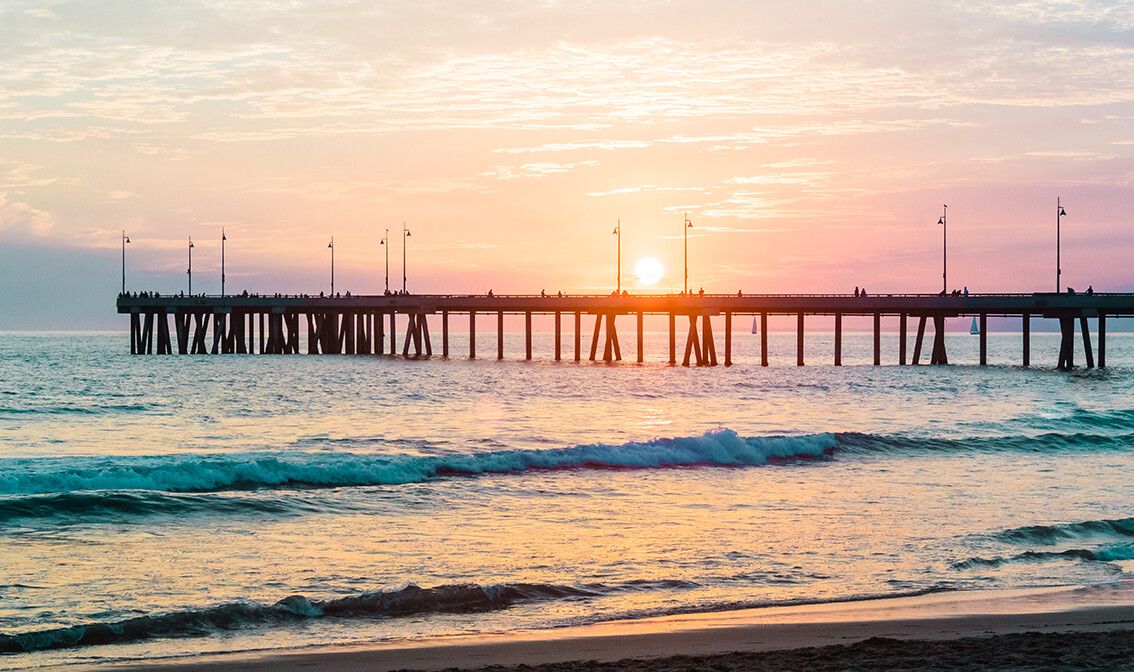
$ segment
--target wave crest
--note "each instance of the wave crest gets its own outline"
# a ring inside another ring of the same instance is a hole
[[[157,615],[150,615],[114,622],[85,624],[12,635],[0,635],[0,653],[16,653],[107,644],[119,644],[159,638],[191,638],[248,627],[266,626],[319,618],[384,618],[435,613],[472,613],[502,609],[519,603],[546,600],[595,597],[625,590],[692,587],[697,584],[681,581],[638,582],[622,585],[589,584],[584,586],[520,583],[490,585],[462,584],[424,588],[411,584],[395,590],[371,592],[324,601],[312,600],[302,595],[288,596],[271,605],[248,602],[231,603],[208,608]]]
[[[757,466],[785,459],[821,457],[837,448],[833,434],[800,436],[743,437],[728,429],[693,437],[667,438],[619,445],[595,444],[553,449],[507,450],[448,456],[333,454],[253,454],[214,456],[155,456],[128,458],[87,458],[68,462],[13,460],[0,471],[0,494],[41,494],[109,490],[143,490],[183,493],[278,487],[324,487],[390,485],[422,482],[448,476],[522,472],[539,469],[590,468],[650,468],[702,465]]]
[[[1123,519],[1108,519],[1078,522],[1066,524],[1029,526],[1002,531],[994,536],[999,540],[1015,543],[1034,543],[1049,545],[1063,541],[1102,538],[1134,538],[1134,517]]]

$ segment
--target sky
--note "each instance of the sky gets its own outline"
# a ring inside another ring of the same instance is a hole
[[[620,226],[623,285],[633,292],[681,291],[686,241],[690,287],[708,292],[937,292],[942,288],[943,206],[948,205],[948,285],[976,292],[1055,290],[1057,197],[1067,212],[1059,227],[1064,285],[1106,291],[1133,291],[1134,229],[1134,3],[1089,1],[744,1],[333,0],[2,0],[0,18],[0,329],[124,328],[113,302],[122,285],[124,232],[126,290],[185,291],[191,236],[194,292],[220,293],[222,230],[227,292],[291,293],[329,291],[332,235],[336,290],[368,295],[384,290],[387,250],[391,290],[406,288],[416,293],[608,293],[615,287]],[[660,282],[646,286],[632,270],[647,257],[665,267]]]

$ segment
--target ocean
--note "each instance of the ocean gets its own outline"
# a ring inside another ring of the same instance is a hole
[[[795,334],[772,332],[772,366],[759,367],[757,336],[735,334],[735,366],[698,369],[666,366],[666,334],[647,334],[647,363],[636,365],[631,342],[619,364],[552,362],[550,334],[537,334],[535,361],[523,361],[522,336],[510,335],[506,360],[420,360],[359,356],[130,356],[126,333],[0,333],[0,669],[419,639],[456,634],[508,632],[668,614],[959,591],[1115,582],[1134,569],[1134,335],[1109,334],[1106,369],[1056,371],[1058,334],[1032,334],[1032,368],[1021,368],[1019,334],[989,334],[990,367],[976,366],[977,336],[949,332],[950,367],[896,366],[896,335],[886,334],[884,366],[873,367],[871,334],[844,333],[844,367],[831,366],[831,334],[808,334],[806,367],[795,367]],[[468,352],[457,334],[452,352]]]

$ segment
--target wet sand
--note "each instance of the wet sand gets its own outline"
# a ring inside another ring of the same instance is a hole
[[[541,666],[541,672],[712,670],[1049,670],[1134,670],[1134,581],[1101,586],[1018,591],[943,593],[916,597],[673,616],[554,630],[376,644],[99,665],[69,666],[69,670],[141,670],[167,672],[189,669],[218,672],[304,669],[319,672],[382,672],[397,670],[491,669],[501,671]]]

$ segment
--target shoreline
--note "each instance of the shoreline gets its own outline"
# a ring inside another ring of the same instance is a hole
[[[1031,639],[1062,633],[1084,633],[1075,646],[1100,646],[1093,642],[1100,634],[1134,629],[1134,578],[1112,584],[1003,591],[974,591],[869,600],[776,607],[658,617],[631,621],[616,621],[552,630],[432,638],[423,640],[225,654],[196,657],[57,666],[39,669],[171,672],[188,668],[218,672],[304,668],[341,672],[386,672],[403,669],[433,671],[452,668],[479,669],[491,666],[552,665],[581,670],[632,659],[649,668],[666,669],[675,657],[732,657],[765,652],[798,652],[823,647],[846,649],[845,645],[881,646],[898,651],[903,640],[942,642],[948,651],[975,638],[985,640],[1035,633]],[[1128,651],[1134,667],[1134,643],[1122,649],[1133,638],[1118,638],[1120,653]],[[1042,651],[1037,641],[1022,641],[1023,651]],[[851,655],[837,650],[830,655]]]

